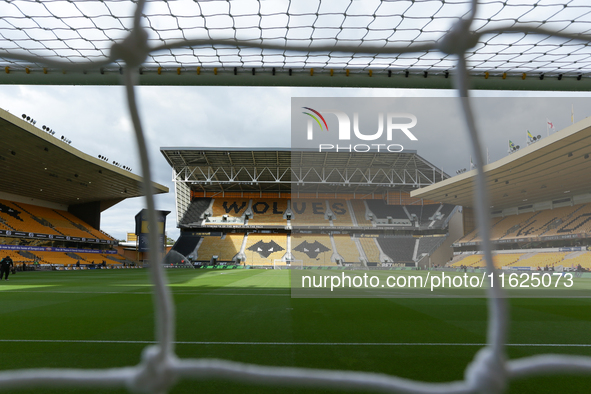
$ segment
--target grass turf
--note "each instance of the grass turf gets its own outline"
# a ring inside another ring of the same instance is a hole
[[[346,343],[441,343],[478,344],[486,342],[487,301],[479,298],[434,298],[428,299],[398,298],[350,298],[344,299],[290,298],[289,271],[243,270],[193,270],[179,269],[167,271],[177,311],[177,341],[176,350],[179,357],[212,357],[268,365],[358,370],[384,373],[425,381],[438,382],[463,379],[464,368],[481,346],[382,346],[342,345]],[[66,368],[106,368],[136,364],[146,344],[137,342],[154,340],[154,328],[151,290],[147,270],[99,270],[93,271],[39,272],[19,273],[0,283],[0,370],[43,367]],[[511,323],[509,343],[532,344],[590,344],[591,330],[591,299],[545,299],[511,299]],[[511,382],[508,393],[590,392],[591,377],[561,375]],[[185,380],[178,383],[170,393],[214,393],[225,392],[258,393],[293,392],[311,393],[319,390],[266,387],[212,380],[198,381]],[[591,347],[519,347],[507,348],[511,358],[551,352],[591,356]],[[92,390],[37,389],[18,391],[41,393],[82,393],[127,392],[123,390]],[[283,343],[255,345],[250,342]]]

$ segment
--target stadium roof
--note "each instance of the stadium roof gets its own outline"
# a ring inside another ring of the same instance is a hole
[[[142,178],[128,171],[86,154],[24,120],[0,109],[0,173],[2,177],[0,192],[61,204],[72,205],[101,201],[101,211],[127,198],[142,196]],[[168,193],[168,188],[162,185],[153,183],[156,193]]]
[[[486,175],[491,208],[495,210],[525,206],[543,202],[559,200],[591,193],[591,118],[587,118],[579,122],[538,141],[506,157],[483,167]],[[474,204],[474,181],[476,169],[411,192],[412,197],[430,199],[470,207]]]
[[[187,182],[192,185],[193,190],[213,192],[294,192],[296,188],[300,192],[312,192],[347,193],[358,192],[369,193],[388,190],[410,190],[422,185],[429,184],[450,177],[418,155],[415,151],[407,151],[396,153],[371,151],[367,152],[319,152],[315,150],[293,150],[288,148],[193,148],[165,147],[160,150],[175,172],[175,181]]]

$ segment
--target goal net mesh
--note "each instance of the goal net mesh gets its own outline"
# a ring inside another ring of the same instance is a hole
[[[211,1],[207,2],[179,1],[29,1],[0,2],[0,59],[5,66],[4,73],[41,71],[51,76],[53,70],[79,72],[114,69],[122,73],[131,117],[137,139],[145,185],[152,185],[150,168],[140,116],[137,110],[134,85],[140,69],[213,67],[246,69],[259,68],[340,70],[388,72],[451,72],[462,106],[477,169],[475,210],[489,273],[493,271],[489,233],[488,205],[484,178],[482,150],[468,95],[469,78],[479,73],[531,73],[584,76],[589,72],[590,50],[591,7],[584,1],[418,1]],[[489,287],[487,345],[478,351],[466,370],[464,380],[442,383],[428,383],[373,373],[265,366],[210,359],[182,359],[175,355],[175,311],[162,264],[151,261],[157,344],[145,347],[139,365],[103,370],[60,369],[35,369],[0,372],[0,390],[45,386],[125,387],[134,392],[165,393],[181,378],[204,379],[218,378],[259,384],[306,387],[320,387],[413,393],[501,393],[512,379],[551,373],[591,373],[591,358],[571,355],[541,355],[509,360],[506,353],[508,317],[507,305],[499,285]],[[150,227],[157,228],[152,189],[146,186],[146,202],[149,212]],[[157,245],[157,236],[150,233],[150,245]]]
[[[147,70],[195,70],[199,67],[233,71],[235,67],[242,70],[277,68],[299,70],[367,72],[418,73],[443,73],[457,69],[456,59],[440,49],[443,38],[459,17],[467,17],[473,8],[470,1],[455,0],[449,1],[299,1],[279,0],[274,1],[150,1],[142,10],[141,23],[151,50],[141,64]],[[468,73],[515,74],[525,73],[576,76],[590,72],[591,51],[585,38],[591,28],[591,17],[587,3],[582,0],[567,1],[552,0],[527,2],[488,0],[480,2],[469,29],[475,44],[464,49]],[[23,1],[0,2],[1,62],[12,71],[31,71],[63,67],[47,64],[50,60],[73,64],[84,63],[86,68],[99,67],[116,70],[126,65],[122,58],[112,58],[112,45],[128,36],[133,28],[135,2],[124,0],[100,1],[76,0]],[[189,45],[196,40],[200,45]]]
[[[275,259],[273,263],[274,270],[275,269],[303,269],[303,260],[287,260],[289,261],[279,259]]]

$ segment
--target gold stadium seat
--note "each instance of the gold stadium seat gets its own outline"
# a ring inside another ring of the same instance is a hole
[[[291,200],[291,208],[293,215],[291,224],[295,226],[330,226],[329,222],[325,217],[327,209],[326,206],[326,200],[322,199],[305,199],[297,198]]]
[[[291,242],[292,254],[296,260],[302,260],[304,266],[334,266],[337,264],[330,261],[333,253],[332,247],[329,236],[324,234],[294,234],[291,238]]]
[[[369,263],[370,262],[380,262],[380,253],[374,238],[364,237],[360,237],[359,240],[361,244]]]
[[[334,214],[333,223],[336,226],[353,226],[353,222],[349,208],[346,200],[342,199],[332,199],[328,200],[332,213]]]
[[[274,260],[278,260],[282,258],[287,251],[287,234],[249,234],[244,252],[246,257],[245,263],[249,265],[273,265]]]
[[[227,234],[224,239],[216,236],[208,236],[204,237],[202,242],[197,250],[197,261],[205,261],[209,262],[213,256],[218,256],[218,261],[230,261],[239,253],[243,238],[244,238],[244,234]]]
[[[287,225],[287,219],[284,219],[284,214],[287,209],[287,199],[253,199],[252,204],[252,209],[253,217],[248,221],[248,225],[282,226]]]
[[[358,226],[363,227],[372,227],[373,225],[371,221],[372,220],[367,220],[365,217],[366,208],[364,203],[363,200],[351,200],[351,204],[353,208],[354,213]]]
[[[336,248],[339,255],[343,257],[345,263],[359,263],[360,261],[359,251],[355,243],[349,235],[334,235],[333,237]]]

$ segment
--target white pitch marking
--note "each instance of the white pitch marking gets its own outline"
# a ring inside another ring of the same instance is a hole
[[[232,341],[175,341],[174,344],[201,345],[260,345],[283,346],[475,346],[482,347],[488,345],[485,343],[406,343],[404,342],[382,343],[340,342],[331,342],[327,343],[317,342],[254,342]],[[154,341],[143,341],[139,340],[133,341],[105,340],[69,340],[15,339],[0,339],[0,343],[5,343],[9,342],[18,343],[91,343],[102,344],[106,343],[113,344],[154,344],[158,342]],[[591,347],[591,344],[541,344],[531,343],[529,344],[506,344],[506,346],[513,347]]]

